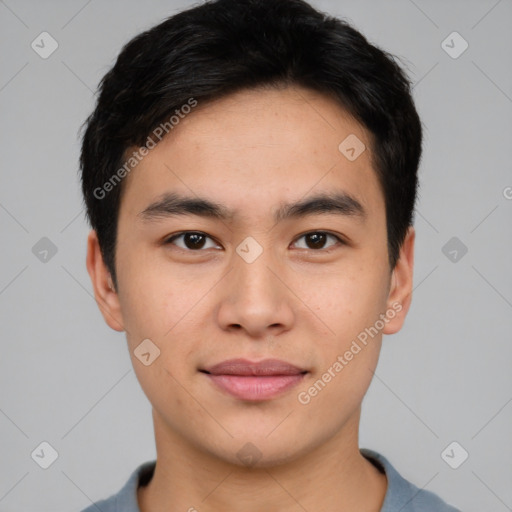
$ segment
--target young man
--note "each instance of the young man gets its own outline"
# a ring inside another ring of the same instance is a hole
[[[97,107],[86,123],[81,158],[83,192],[92,229],[88,239],[87,266],[99,307],[109,327],[126,333],[134,370],[152,407],[158,461],[141,464],[118,494],[92,505],[87,511],[119,512],[238,511],[383,511],[455,511],[439,498],[405,481],[384,456],[358,447],[358,431],[362,401],[378,361],[382,335],[399,331],[411,303],[414,239],[413,218],[422,133],[407,79],[392,57],[375,47],[345,22],[323,15],[301,0],[218,0],[184,11],[130,41],[101,83]]]

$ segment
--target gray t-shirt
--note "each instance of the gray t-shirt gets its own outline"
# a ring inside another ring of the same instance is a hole
[[[383,505],[380,512],[462,512],[447,504],[432,492],[420,489],[402,477],[394,468],[387,459],[375,451],[362,448],[360,452],[380,470],[385,473],[388,481],[388,486]],[[137,490],[138,486],[147,484],[152,477],[155,466],[155,460],[143,463],[133,472],[121,490],[107,499],[96,502],[81,512],[140,512],[137,500]]]

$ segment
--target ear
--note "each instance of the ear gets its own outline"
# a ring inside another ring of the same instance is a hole
[[[95,298],[99,308],[107,324],[113,329],[120,332],[124,331],[124,327],[119,299],[117,293],[114,288],[110,273],[107,269],[102,256],[98,239],[95,230],[91,230],[88,236],[86,264],[88,272],[92,282]]]
[[[399,257],[392,273],[390,289],[387,301],[387,311],[392,311],[396,312],[395,316],[389,319],[382,331],[385,334],[393,334],[399,331],[402,327],[411,303],[412,297],[413,274],[414,260],[414,252],[415,230],[411,225],[408,230],[400,251]]]

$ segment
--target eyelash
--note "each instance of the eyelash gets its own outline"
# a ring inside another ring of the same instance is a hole
[[[315,252],[320,252],[329,253],[331,250],[336,248],[336,245],[347,245],[345,241],[337,235],[333,233],[326,231],[310,231],[306,233],[300,234],[296,241],[300,239],[309,235],[316,234],[321,234],[329,236],[334,238],[338,243],[326,249],[301,249],[306,251]],[[164,245],[169,245],[173,243],[177,239],[187,234],[195,234],[203,236],[218,243],[214,239],[205,233],[198,231],[184,231],[173,235],[169,237],[164,241]],[[197,249],[197,250],[179,247],[177,246],[180,250],[187,252],[201,252],[206,250],[204,249]]]

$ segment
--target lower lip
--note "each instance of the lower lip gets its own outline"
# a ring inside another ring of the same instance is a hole
[[[248,376],[226,375],[216,375],[206,374],[217,387],[235,397],[243,400],[258,401],[267,400],[275,397],[295,386],[302,381],[304,374],[267,376]]]

